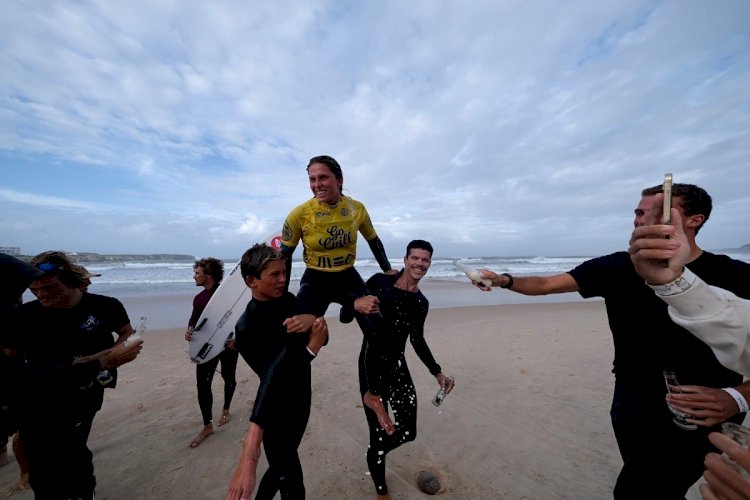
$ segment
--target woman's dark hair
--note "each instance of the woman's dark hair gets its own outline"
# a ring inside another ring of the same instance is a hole
[[[305,170],[309,171],[310,166],[316,163],[321,163],[327,165],[337,180],[343,180],[343,175],[341,167],[337,161],[333,157],[325,155],[321,155],[323,156],[318,156],[311,158]]]

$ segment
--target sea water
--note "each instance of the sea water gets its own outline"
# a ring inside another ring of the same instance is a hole
[[[93,273],[101,273],[100,277],[92,278],[91,292],[105,295],[118,296],[164,295],[194,292],[195,287],[193,279],[193,261],[169,262],[135,262],[86,263],[86,268]],[[516,275],[546,275],[566,272],[589,258],[584,256],[562,257],[497,257],[463,258],[459,256],[447,258],[435,258],[425,280],[441,280],[467,282],[467,277],[453,264],[457,259],[469,266],[476,268],[487,268],[499,273],[505,272]],[[356,261],[355,266],[365,281],[381,269],[374,259],[362,259]],[[301,278],[305,265],[300,261],[294,261],[292,271],[292,287]],[[229,272],[237,262],[233,259],[226,259],[225,264],[225,272]],[[398,270],[403,266],[403,260],[391,259],[391,265]]]
[[[85,263],[85,267],[91,272],[102,274],[93,278],[89,291],[93,293],[115,297],[123,302],[131,318],[148,317],[150,328],[154,330],[186,325],[192,308],[192,299],[201,289],[195,285],[193,278],[193,261],[155,262],[133,262],[120,262]],[[428,274],[424,279],[426,288],[433,281],[443,281],[467,284],[466,289],[443,288],[426,293],[432,308],[531,302],[564,302],[581,300],[579,294],[565,294],[543,297],[529,297],[505,291],[482,292],[470,285],[467,276],[453,264],[458,259],[471,268],[489,268],[498,274],[506,272],[516,276],[531,275],[551,275],[566,272],[592,257],[584,256],[550,257],[544,256],[494,257],[467,258],[460,256],[450,257],[434,257]],[[365,280],[381,270],[375,259],[358,259],[354,265]],[[304,268],[302,261],[293,261],[290,290],[296,293]],[[236,259],[224,259],[226,273],[236,265]],[[401,269],[403,265],[402,259],[390,259],[391,265],[396,269]],[[739,260],[750,262],[750,254],[729,255]],[[337,306],[332,305],[326,315],[337,315]],[[24,295],[24,301],[33,300],[33,296],[27,291]]]

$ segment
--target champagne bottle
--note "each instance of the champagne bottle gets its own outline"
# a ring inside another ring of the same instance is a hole
[[[143,334],[147,331],[146,322],[147,317],[140,317],[139,322],[138,322],[134,331],[128,339],[126,339],[125,343],[126,347],[131,341],[142,339]]]
[[[491,279],[481,278],[479,271],[475,268],[471,268],[462,263],[458,261],[455,261],[454,264],[457,268],[466,274],[472,282],[478,283],[482,283],[486,287],[490,287],[493,285]]]

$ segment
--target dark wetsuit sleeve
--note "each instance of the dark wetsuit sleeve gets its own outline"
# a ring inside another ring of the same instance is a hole
[[[288,247],[281,242],[280,247],[281,252],[286,258],[286,281],[284,291],[288,291],[291,278],[292,268],[292,258],[296,247]]]
[[[388,272],[391,268],[390,261],[389,263],[384,247],[380,238],[376,236],[374,239],[368,240],[368,244],[375,258],[383,271],[383,272]]]
[[[424,318],[420,323],[419,329],[410,334],[410,341],[417,355],[433,376],[435,376],[442,371],[440,366],[436,361],[424,337]]]

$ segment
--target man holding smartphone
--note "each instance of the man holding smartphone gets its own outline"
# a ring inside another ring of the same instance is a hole
[[[663,301],[668,304],[670,317],[712,348],[719,361],[725,366],[746,376],[750,376],[750,301],[738,297],[729,291],[709,285],[687,268],[690,249],[684,232],[679,212],[675,211],[671,214],[674,225],[660,224],[659,213],[662,195],[657,195],[646,225],[635,228],[631,237],[629,252],[637,272]],[[711,453],[705,457],[706,470],[703,475],[706,483],[699,486],[704,499],[750,497],[750,481],[734,467],[717,454]],[[718,433],[712,433],[708,439],[745,471],[750,472],[750,450],[733,441],[731,437]],[[693,404],[688,398],[696,399],[689,387],[683,387],[683,393],[673,397],[675,404],[688,406],[689,412]],[[737,406],[748,406],[743,394],[738,394]]]
[[[666,306],[636,273],[628,253],[623,251],[589,260],[569,272],[552,276],[514,277],[482,269],[480,276],[492,280],[492,285],[528,295],[540,295],[578,291],[584,298],[604,297],[615,348],[615,388],[611,412],[612,424],[624,463],[614,491],[615,498],[640,498],[645,484],[655,485],[657,498],[682,498],[703,472],[703,459],[707,452],[714,450],[707,438],[711,427],[730,418],[740,422],[744,417],[735,399],[720,388],[730,388],[750,398],[750,385],[742,383],[743,377],[721,365],[711,349],[670,319]],[[702,188],[688,184],[673,184],[672,204],[681,216],[681,223],[689,248],[687,259],[690,269],[707,282],[732,291],[741,297],[750,298],[750,264],[706,252],[696,245],[696,235],[709,216],[712,208],[711,198]],[[703,395],[698,402],[691,401],[690,413],[698,425],[698,430],[683,430],[673,423],[672,414],[665,403],[666,389],[663,374],[665,370],[673,371],[682,384],[688,384]],[[634,226],[645,225],[646,216],[663,187],[659,185],[642,191],[642,198],[635,212]]]

